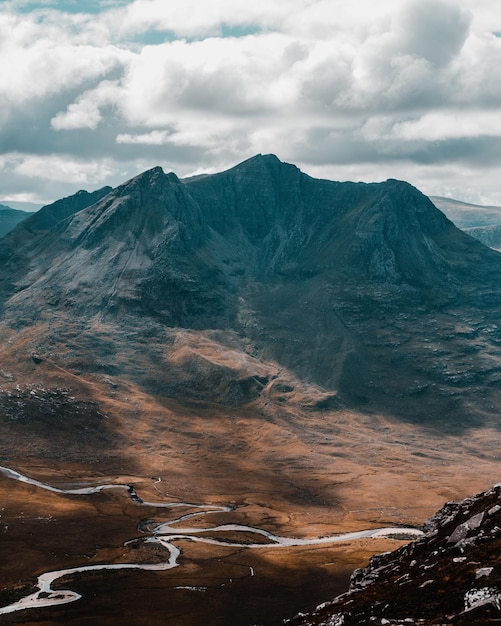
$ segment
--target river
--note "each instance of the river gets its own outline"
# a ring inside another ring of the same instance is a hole
[[[109,489],[119,489],[126,490],[130,498],[137,506],[173,509],[180,507],[193,509],[193,511],[165,522],[143,529],[148,536],[130,539],[126,544],[137,541],[159,544],[166,550],[166,559],[160,563],[140,563],[100,564],[80,566],[67,569],[51,571],[41,574],[37,581],[38,590],[16,602],[0,608],[0,615],[28,609],[65,604],[79,600],[81,595],[71,590],[55,590],[51,587],[54,581],[67,575],[102,570],[119,570],[128,569],[161,571],[179,567],[180,550],[174,543],[186,539],[211,545],[230,546],[255,550],[324,544],[331,544],[350,541],[362,538],[376,538],[405,533],[410,536],[421,536],[421,531],[411,528],[392,527],[364,530],[317,538],[293,538],[280,536],[256,527],[231,523],[208,527],[179,526],[192,518],[218,513],[232,512],[234,508],[229,506],[205,505],[183,502],[148,502],[141,499],[130,484],[106,484],[73,489],[60,489],[28,477],[10,468],[0,466],[0,472],[11,479],[32,485],[56,493],[67,495],[90,495]],[[218,538],[218,533],[242,533],[260,538],[260,542],[252,543]],[[251,575],[255,574],[251,567]]]

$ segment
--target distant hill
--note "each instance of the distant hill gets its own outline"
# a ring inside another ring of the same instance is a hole
[[[0,205],[0,237],[2,237],[12,230],[18,223],[29,217],[30,213],[24,211],[13,209],[11,207],[1,204]]]
[[[478,205],[462,202],[448,198],[432,196],[430,198],[437,208],[444,212],[447,217],[457,226],[486,245],[496,250],[501,250],[501,207],[497,206],[486,206]]]
[[[459,201],[449,198],[434,196],[430,196],[430,199],[438,209],[440,209],[458,228],[465,229],[476,227],[483,227],[501,224],[501,206],[486,206],[473,204]]]
[[[501,223],[496,225],[476,227],[465,229],[466,232],[488,246],[496,250],[501,251]]]
[[[29,213],[33,213],[39,210],[43,205],[39,203],[28,202],[24,201],[17,201],[8,199],[4,199],[0,198],[0,204],[6,205],[10,208],[23,211]]]

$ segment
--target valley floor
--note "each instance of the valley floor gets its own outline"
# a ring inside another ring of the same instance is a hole
[[[46,457],[48,442],[38,441],[38,450],[20,438],[0,464],[62,490],[107,483],[131,484],[142,500],[154,503],[180,501],[233,508],[191,518],[188,526],[212,528],[223,523],[258,528],[283,537],[309,539],[379,527],[419,526],[446,500],[461,498],[497,482],[498,456],[495,432],[470,432],[468,438],[439,435],[414,426],[354,413],[311,414],[294,420],[275,417],[257,422],[251,413],[227,409],[214,420],[209,412],[171,406],[148,412],[149,418],[129,423],[127,446],[103,452],[99,463],[90,456],[87,463]],[[130,624],[194,624],[271,625],[345,591],[352,570],[365,564],[372,554],[397,548],[407,537],[387,538],[362,538],[342,543],[280,546],[254,550],[241,544],[269,541],[248,531],[238,537],[230,531],[218,535],[216,545],[195,542],[189,537],[176,541],[181,566],[163,571],[95,571],[73,574],[53,583],[53,589],[71,589],[83,597],[72,604],[25,610],[0,617],[1,623],[12,624]],[[111,489],[88,495],[58,493],[0,475],[0,541],[3,558],[0,567],[0,606],[6,606],[33,592],[37,577],[42,572],[107,563],[162,562],[170,557],[163,546],[141,543],[149,528],[172,519],[172,512],[158,506],[144,507],[133,501],[126,489]],[[130,410],[121,414],[124,421],[138,414]],[[179,508],[180,515],[193,513],[192,507]]]

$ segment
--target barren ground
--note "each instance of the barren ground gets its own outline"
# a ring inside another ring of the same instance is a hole
[[[296,386],[284,402],[276,388],[239,408],[195,400],[182,401],[169,398],[112,371],[85,371],[90,356],[65,340],[64,345],[70,356],[44,348],[41,364],[30,357],[37,345],[33,334],[3,336],[0,400],[1,431],[0,464],[55,487],[66,488],[110,483],[131,483],[144,501],[178,501],[235,506],[233,512],[212,514],[192,523],[207,526],[231,522],[258,527],[282,536],[311,538],[371,528],[400,525],[419,526],[446,501],[479,492],[499,480],[499,434],[494,428],[436,429],[387,417],[368,406],[366,411],[308,409],[318,390]],[[372,554],[397,548],[402,542],[394,539],[365,539],[342,544],[256,550],[181,542],[180,567],[163,572],[124,571],[74,575],[71,581],[60,580],[54,585],[79,592],[84,598],[72,604],[2,615],[1,624],[61,624],[214,625],[271,625],[345,591],[352,569],[365,565]],[[142,553],[123,543],[140,535],[137,526],[145,518],[160,522],[168,517],[164,509],[135,505],[124,491],[108,491],[84,497],[57,494],[0,475],[0,606],[5,606],[29,592],[39,574],[47,571],[97,563],[150,562],[169,556],[155,551]],[[112,357],[122,368],[134,350]],[[179,587],[201,587],[205,590],[175,589]],[[425,414],[435,407],[422,404]]]
[[[139,405],[138,394],[132,410],[114,398],[115,419],[123,420],[121,431],[130,436],[96,460],[92,452],[82,463],[49,456],[43,446],[50,449],[52,444],[42,441],[35,449],[33,437],[20,438],[2,463],[49,484],[65,488],[109,482],[131,483],[143,499],[235,505],[234,512],[213,514],[203,520],[204,525],[232,522],[256,526],[284,536],[313,537],[387,525],[419,525],[444,502],[481,490],[497,480],[498,455],[495,437],[484,431],[470,434],[469,442],[453,437],[436,437],[413,426],[392,423],[379,416],[366,417],[344,412],[308,417],[308,423],[268,422],[236,410],[216,416],[208,410]],[[336,545],[256,550],[207,546],[181,541],[180,567],[164,572],[104,572],[80,575],[70,586],[59,583],[84,595],[83,599],[71,605],[19,612],[2,618],[2,623],[49,624],[123,623],[138,624],[279,624],[282,617],[312,609],[316,604],[345,590],[351,570],[365,563],[371,554],[399,546],[398,540],[365,540]],[[9,603],[17,590],[31,586],[41,572],[87,564],[135,561],[134,549],[124,550],[123,542],[138,536],[137,524],[146,517],[161,521],[167,517],[165,510],[138,506],[119,490],[87,496],[59,495],[0,476],[2,562],[0,566],[1,604]],[[207,587],[205,591],[174,589],[182,586]]]

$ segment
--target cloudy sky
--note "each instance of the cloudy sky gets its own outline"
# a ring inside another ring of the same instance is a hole
[[[46,203],[82,188],[92,190],[109,183],[113,186],[156,164],[181,176],[224,169],[257,153],[273,153],[312,175],[338,180],[380,181],[390,177],[408,180],[427,194],[443,195],[472,202],[501,205],[501,13],[498,0],[210,0],[44,0],[0,0],[0,199]]]

